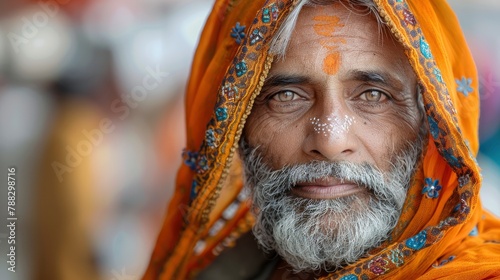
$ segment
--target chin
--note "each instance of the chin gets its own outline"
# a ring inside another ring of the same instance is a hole
[[[360,212],[367,212],[371,201],[376,200],[375,195],[371,194],[369,191],[364,192],[343,197],[338,199],[348,200],[352,203],[346,203],[342,208],[338,209],[329,209],[319,218],[318,223],[322,232],[326,233],[328,228],[331,233],[332,229],[338,228],[339,223],[349,222],[354,216],[359,216],[363,214]]]

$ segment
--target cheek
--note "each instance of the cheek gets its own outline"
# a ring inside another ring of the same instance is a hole
[[[377,166],[383,170],[390,170],[391,166],[391,161],[396,153],[400,153],[403,148],[409,142],[414,142],[417,138],[422,124],[422,118],[416,106],[404,106],[386,113],[378,115],[369,121],[364,121],[359,134],[362,136],[365,146],[375,161]]]
[[[271,128],[275,125],[275,123],[272,118],[265,116],[255,116],[255,113],[252,113],[249,117],[246,125],[244,131],[245,139],[247,140],[251,147],[262,146],[268,146],[269,142],[273,142],[276,132]]]
[[[418,134],[419,128],[422,123],[422,116],[420,111],[418,108],[416,97],[411,96],[400,100],[393,100],[391,107],[387,110],[373,117],[374,123],[378,128],[387,132],[395,132],[391,133],[392,139],[396,145],[403,141],[414,139]]]
[[[259,110],[254,110],[250,115],[245,126],[244,133],[245,140],[248,142],[251,147],[259,147],[259,152],[265,157],[265,161],[275,168],[279,168],[292,159],[292,157],[300,146],[301,142],[301,130],[299,125],[295,123],[289,122],[272,117],[269,114],[263,113]]]
[[[397,139],[401,142],[410,140],[414,140],[418,135],[419,129],[422,124],[422,114],[418,108],[417,101],[413,100],[407,103],[408,105],[404,106],[400,106],[396,108],[395,112],[390,117],[387,121],[397,130]]]

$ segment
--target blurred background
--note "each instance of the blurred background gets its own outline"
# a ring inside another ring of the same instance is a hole
[[[183,94],[198,36],[213,2],[197,0],[0,0],[0,170],[5,181],[8,167],[16,167],[16,274],[7,270],[8,228],[0,226],[0,279],[65,279],[139,280],[147,263],[163,218],[165,207],[172,193],[176,170],[181,161],[181,151],[184,145]],[[451,4],[460,19],[480,72],[480,93],[482,105],[480,133],[481,141],[480,163],[485,181],[481,196],[487,208],[500,215],[500,148],[496,145],[500,139],[500,32],[500,2],[492,0],[470,1],[452,0]],[[2,224],[7,220],[7,189],[2,181],[0,217]]]

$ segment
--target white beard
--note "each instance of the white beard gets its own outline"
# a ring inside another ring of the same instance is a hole
[[[296,271],[308,271],[331,270],[356,261],[370,249],[374,248],[389,237],[399,218],[409,184],[422,150],[422,139],[413,144],[403,148],[403,152],[393,158],[393,169],[385,174],[368,164],[356,164],[345,162],[315,162],[287,167],[277,170],[272,170],[266,165],[256,149],[251,149],[243,140],[241,144],[245,168],[246,185],[251,190],[256,221],[253,232],[259,243],[266,251],[274,250]],[[319,200],[303,198],[291,195],[290,190],[299,182],[307,182],[324,177],[334,177],[354,182],[366,188],[366,191],[332,200]]]

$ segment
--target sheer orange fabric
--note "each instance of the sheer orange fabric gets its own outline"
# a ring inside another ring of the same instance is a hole
[[[483,210],[479,198],[481,179],[479,168],[475,159],[478,148],[479,93],[476,69],[456,18],[445,1],[375,0],[378,11],[395,37],[406,49],[407,56],[422,86],[429,133],[429,143],[424,155],[421,169],[415,175],[400,219],[390,239],[371,252],[369,256],[330,275],[326,279],[400,278],[407,275],[412,278],[433,279],[448,277],[454,279],[476,279],[500,277],[500,221]],[[254,99],[259,93],[273,59],[268,53],[268,43],[280,25],[295,5],[294,1],[276,0],[263,1],[223,0],[216,2],[208,19],[197,50],[186,96],[187,145],[184,153],[185,164],[179,170],[175,195],[169,205],[164,223],[148,268],[143,279],[189,279],[206,266],[226,247],[232,245],[237,238],[251,228],[253,221],[247,196],[242,187],[241,169],[236,153],[237,144]]]

